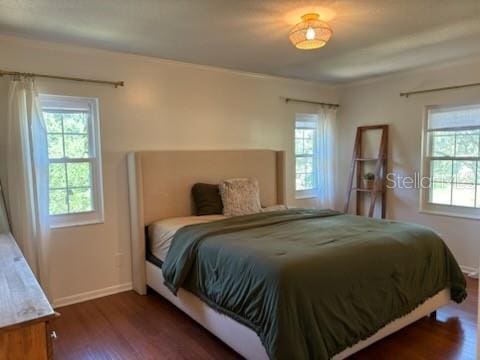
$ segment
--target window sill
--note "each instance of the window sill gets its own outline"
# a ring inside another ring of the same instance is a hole
[[[81,215],[75,218],[70,219],[66,218],[62,219],[63,220],[58,219],[50,224],[50,229],[52,230],[72,227],[76,227],[92,225],[103,224],[104,220],[103,214],[86,213],[91,216],[81,218]]]
[[[66,224],[58,224],[50,225],[50,229],[53,230],[66,228],[75,227],[85,226],[92,225],[102,224],[105,222],[102,220],[91,220],[93,221],[78,222]]]
[[[461,214],[450,212],[431,210],[421,209],[420,208],[419,213],[423,214],[439,216],[443,216],[450,217],[466,219],[471,220],[480,220],[480,216],[469,215],[465,214]]]
[[[294,197],[296,198],[294,199],[298,200],[315,199],[319,196],[313,195],[298,195]]]

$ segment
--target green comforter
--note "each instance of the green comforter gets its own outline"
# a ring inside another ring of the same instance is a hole
[[[434,232],[422,226],[346,215],[328,210],[313,210],[297,209],[242,216],[209,223],[187,226],[176,233],[162,268],[166,284],[174,293],[182,287],[196,294],[214,308],[251,328],[259,335],[271,359],[327,359],[371,335],[390,322],[413,310],[427,299],[446,287],[450,288],[452,301],[460,302],[466,297],[464,277],[448,248]]]

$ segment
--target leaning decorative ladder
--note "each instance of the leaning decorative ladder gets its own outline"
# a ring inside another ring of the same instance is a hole
[[[347,188],[347,192],[345,201],[344,212],[347,213],[349,209],[351,196],[352,192],[356,192],[356,214],[361,215],[362,201],[363,195],[370,194],[370,201],[368,217],[373,217],[378,195],[380,194],[381,198],[381,218],[385,218],[386,212],[386,183],[387,169],[388,147],[388,125],[373,125],[369,126],[362,126],[357,128],[349,177]],[[362,139],[365,132],[372,130],[381,130],[381,136],[377,158],[370,158],[362,157]],[[362,178],[364,170],[364,165],[368,162],[376,162],[374,173],[375,177],[373,187],[370,189],[362,187]],[[356,173],[356,186],[353,188],[353,181]]]

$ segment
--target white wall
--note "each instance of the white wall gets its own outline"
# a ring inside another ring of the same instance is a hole
[[[289,180],[288,185],[289,202],[293,203],[293,161],[291,154],[293,150],[293,122],[295,112],[316,111],[310,105],[286,104],[279,97],[284,96],[332,102],[337,101],[334,89],[314,83],[248,74],[130,55],[0,36],[0,69],[126,81],[126,87],[117,89],[107,86],[38,79],[37,84],[41,93],[95,97],[99,97],[103,166],[105,206],[105,224],[53,230],[49,260],[51,298],[63,303],[79,299],[76,295],[112,287],[127,287],[131,280],[127,182],[125,155],[128,151],[158,149],[227,149],[268,148],[288,151]],[[0,98],[4,101],[7,91],[6,80],[0,80]],[[115,264],[116,253],[123,253],[123,262],[119,268]],[[1,123],[6,119],[2,110]]]
[[[480,82],[480,60],[473,59],[469,62],[415,71],[344,86],[340,91],[341,106],[338,117],[340,140],[338,165],[339,181],[337,190],[339,206],[343,204],[356,127],[361,125],[380,124],[390,124],[389,163],[390,170],[398,174],[410,175],[420,170],[421,158],[421,135],[424,110],[427,105],[480,103],[480,87],[418,95],[407,98],[398,96],[401,91],[431,88],[464,83]],[[419,190],[394,189],[387,192],[387,217],[395,219],[424,224],[431,227],[441,234],[461,265],[472,270],[478,267],[480,248],[480,221],[419,213]]]

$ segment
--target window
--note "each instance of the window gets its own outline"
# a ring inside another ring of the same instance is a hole
[[[480,217],[480,105],[474,106],[448,107],[433,107],[428,109],[424,130],[423,152],[424,156],[423,167],[423,175],[429,178],[429,187],[423,189],[422,198],[422,209],[428,211],[439,212],[459,216]]]
[[[40,95],[40,101],[43,115],[47,129],[49,166],[49,202],[48,207],[53,227],[69,226],[103,222],[103,207],[100,140],[98,116],[98,104],[96,99],[46,95]]]
[[[316,196],[318,183],[317,178],[317,116],[308,114],[297,114],[295,125],[295,181],[296,197],[299,198],[312,197]]]

